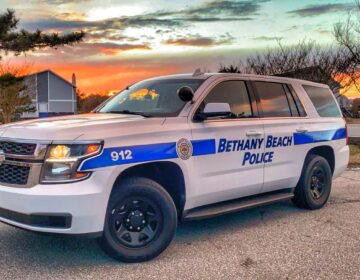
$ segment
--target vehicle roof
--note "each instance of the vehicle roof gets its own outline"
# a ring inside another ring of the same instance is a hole
[[[203,73],[196,75],[189,73],[184,74],[179,74],[154,77],[148,80],[157,79],[198,79],[205,80],[211,77],[232,77],[248,79],[253,80],[259,80],[276,82],[287,83],[299,83],[305,85],[310,85],[322,87],[328,87],[327,85],[310,81],[291,78],[275,76],[270,76],[251,74],[228,73]]]

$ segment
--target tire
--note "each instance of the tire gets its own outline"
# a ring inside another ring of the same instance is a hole
[[[163,187],[154,181],[144,178],[137,177],[123,180],[119,185],[115,186],[110,197],[108,205],[103,234],[100,240],[100,244],[103,250],[110,256],[119,261],[132,263],[148,261],[156,257],[164,251],[170,244],[175,234],[177,226],[177,213],[175,205],[171,197]]]
[[[332,178],[332,174],[330,166],[327,160],[321,156],[315,155],[310,155],[306,158],[305,162],[300,180],[295,190],[295,195],[293,199],[294,204],[299,207],[302,208],[313,210],[321,208],[326,204],[329,198],[331,192]]]

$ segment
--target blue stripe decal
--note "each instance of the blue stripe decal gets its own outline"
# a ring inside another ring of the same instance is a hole
[[[347,138],[346,137],[346,129],[344,128],[340,128],[342,129],[332,130],[320,131],[301,133],[294,133],[294,144],[297,145],[307,144],[321,142],[338,140]]]
[[[89,159],[82,164],[81,170],[87,170],[97,168],[126,164],[158,160],[177,158],[176,147],[175,141],[170,143],[152,144],[147,145],[129,146],[121,147],[105,148],[102,154],[97,157]],[[112,153],[117,153],[119,156],[117,160],[113,160]]]
[[[176,142],[171,142],[169,143],[151,144],[147,145],[129,146],[119,147],[105,148],[102,154],[96,157],[86,160],[81,167],[80,170],[81,171],[111,166],[143,162],[178,158],[176,150]],[[193,146],[193,156],[198,156],[212,154],[216,154],[215,139],[207,139],[205,140],[199,140],[191,141]]]
[[[199,156],[204,155],[215,154],[216,152],[216,146],[215,139],[208,139],[206,140],[197,140],[191,141],[193,146],[193,156]]]

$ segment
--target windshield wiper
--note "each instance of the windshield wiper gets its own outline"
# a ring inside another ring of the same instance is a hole
[[[154,116],[145,113],[133,111],[127,110],[122,110],[120,111],[108,111],[103,113],[106,113],[119,114],[136,115],[142,116],[146,118],[150,118]]]

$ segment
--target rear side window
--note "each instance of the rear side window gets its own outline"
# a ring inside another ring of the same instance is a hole
[[[261,106],[263,113],[263,117],[291,117],[292,115],[287,96],[285,91],[283,85],[279,83],[261,82],[254,82],[254,86],[259,97]]]
[[[308,95],[316,109],[320,117],[342,117],[342,115],[339,109],[335,100],[332,95],[332,93],[329,89],[325,88],[322,88],[313,86],[303,85],[304,90],[306,91]]]

